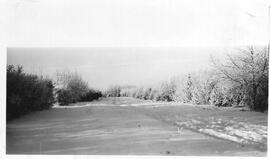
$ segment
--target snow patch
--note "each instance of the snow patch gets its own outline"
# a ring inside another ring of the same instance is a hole
[[[225,121],[221,119],[215,119],[211,117],[207,120],[201,121],[193,119],[188,121],[186,121],[176,122],[177,125],[192,129],[196,131],[220,138],[228,140],[242,144],[261,144],[265,146],[267,145],[267,127],[262,125],[256,125],[240,122],[233,122],[232,120],[228,121]]]

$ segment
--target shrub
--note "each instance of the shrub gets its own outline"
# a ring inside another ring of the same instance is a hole
[[[160,90],[160,91],[157,96],[156,100],[159,101],[172,101],[174,100],[174,96],[176,91],[176,85],[174,81],[169,81],[171,82],[166,82],[162,83]]]
[[[148,88],[144,90],[143,97],[144,100],[151,100],[151,95],[150,97],[152,90],[152,88]]]
[[[99,91],[94,90],[90,89],[87,93],[80,97],[80,101],[92,101],[100,98],[101,96],[102,98],[102,93]]]
[[[71,103],[74,103],[75,101],[73,97],[72,92],[69,90],[63,89],[59,89],[57,92],[57,100],[60,106],[61,105],[67,105]]]
[[[211,93],[210,98],[210,104],[216,106],[223,106],[224,101],[222,100],[224,100],[224,96],[225,96],[221,89],[219,88],[214,89]]]
[[[121,95],[121,87],[119,86],[111,86],[105,93],[107,97],[120,97]]]
[[[144,95],[144,90],[141,86],[140,88],[138,88],[135,94],[135,98],[143,99]]]
[[[86,93],[79,97],[74,98],[75,96],[73,91],[71,90],[63,89],[59,89],[57,93],[58,94],[57,98],[59,105],[69,105],[71,103],[87,101],[92,101],[100,98],[101,96],[102,98],[102,93],[99,91],[93,90],[91,89],[86,92]]]
[[[60,106],[61,105],[66,105],[80,101],[81,101],[83,97],[86,101],[87,98],[90,98],[89,90],[87,82],[85,82],[77,72],[71,72],[65,71],[67,72],[57,72],[57,84],[59,88],[58,89],[56,92],[57,96],[57,100]],[[86,96],[87,94],[88,92],[88,96]]]
[[[150,100],[154,100],[155,101],[156,100],[158,95],[158,91],[155,89],[151,89],[151,91],[149,97]]]
[[[42,78],[35,75],[29,74],[24,73],[22,68],[23,67],[19,66],[16,68],[12,65],[8,65],[7,68],[7,120],[17,117],[18,117],[31,111],[46,109],[50,108],[54,102],[53,89],[54,87],[51,80]]]
[[[182,93],[181,91],[177,91],[177,94],[184,96],[185,97],[179,98],[184,102],[198,104],[210,104],[210,101],[209,103],[211,93],[218,82],[217,78],[213,72],[212,71],[204,70],[206,71],[195,72],[197,73],[188,74],[188,75],[184,84],[184,87],[179,87],[182,88]]]

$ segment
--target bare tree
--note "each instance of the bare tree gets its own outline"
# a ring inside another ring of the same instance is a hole
[[[238,55],[226,54],[226,61],[222,63],[212,58],[212,62],[214,65],[217,71],[220,75],[219,77],[231,83],[231,87],[235,87],[240,88],[244,95],[243,101],[247,105],[252,109],[267,109],[267,107],[263,101],[267,100],[268,92],[268,57],[267,48],[255,48],[251,46],[244,49],[238,49]]]
[[[63,91],[68,91],[70,95],[70,97],[72,102],[76,102],[80,97],[85,95],[88,91],[89,90],[88,83],[84,81],[80,75],[76,72],[64,71],[57,71],[56,74],[57,85],[58,89]]]

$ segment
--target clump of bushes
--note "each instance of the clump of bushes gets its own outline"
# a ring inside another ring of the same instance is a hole
[[[162,83],[159,94],[158,95],[156,98],[157,101],[167,101],[169,102],[174,100],[174,95],[176,91],[176,83],[173,81],[169,82],[166,82]]]
[[[145,88],[141,87],[137,87],[133,86],[134,87],[126,88],[127,87],[121,88],[121,92],[120,95],[123,96],[128,97],[132,97],[145,100],[156,100],[157,93],[158,93],[156,89],[149,87]]]
[[[159,91],[155,88],[147,87],[148,88],[132,86],[126,85],[128,86],[112,86],[107,89],[104,94],[104,96],[109,97],[132,97],[145,100],[156,100]]]
[[[34,111],[46,109],[50,108],[54,102],[54,98],[53,91],[54,87],[52,81],[48,79],[36,76],[38,75],[27,74],[23,72],[23,68],[20,66],[15,67],[12,65],[8,65],[7,68],[7,111],[6,116],[8,120],[18,117],[29,112]]]
[[[92,101],[97,99],[101,97],[102,97],[102,93],[103,92],[92,89],[89,89],[88,92],[80,97],[80,101]]]
[[[119,86],[110,86],[105,93],[105,96],[108,97],[120,97],[121,95],[121,87]]]
[[[101,96],[102,98],[102,93],[99,91],[94,90],[90,89],[85,93],[80,96],[79,97],[75,96],[74,92],[72,92],[72,90],[63,89],[59,89],[57,92],[57,100],[60,106],[61,105],[68,105],[72,103],[81,102],[92,101],[100,98]]]
[[[66,71],[68,72],[57,72],[57,87],[58,87],[56,92],[57,98],[59,105],[70,105],[68,104],[84,101],[92,101],[101,97],[102,95],[103,94],[99,91],[94,90],[89,88],[88,85],[88,83],[84,81],[80,75],[76,72],[70,72]]]
[[[210,104],[209,99],[210,101],[212,91],[213,91],[218,82],[213,72],[209,71],[201,71],[197,73],[192,73],[188,74],[184,86],[184,88],[182,88],[182,93],[184,97],[181,102],[197,104]]]
[[[73,94],[71,90],[63,89],[59,89],[57,92],[57,100],[60,106],[61,105],[67,105],[71,103],[75,103],[76,101],[74,97],[73,98]]]

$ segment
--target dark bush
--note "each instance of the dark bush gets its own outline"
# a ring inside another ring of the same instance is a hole
[[[94,90],[90,89],[90,90],[79,97],[75,96],[73,90],[63,89],[59,89],[57,92],[57,100],[60,106],[61,105],[68,105],[72,103],[86,101],[92,101],[97,99],[101,97],[102,97],[102,93],[99,91]]]
[[[74,103],[75,101],[75,99],[73,97],[72,92],[71,90],[61,89],[57,91],[57,100],[60,106],[61,105],[67,105],[71,103]]]
[[[102,97],[102,93],[99,91],[93,90],[89,90],[85,95],[81,96],[80,101],[92,101],[97,99],[101,97]]]
[[[59,89],[57,92],[57,100],[59,103],[59,105],[69,105],[67,104],[83,101],[92,101],[97,99],[101,97],[102,97],[102,93],[100,91],[90,90],[88,92],[81,96],[77,98],[78,97],[74,98],[74,92],[71,90],[63,89]]]
[[[54,88],[51,80],[47,79],[44,79],[35,75],[28,74],[24,73],[22,67],[18,66],[16,69],[13,65],[8,65],[7,68],[7,98],[6,96],[7,102],[7,120],[17,117],[18,117],[31,111],[46,109],[50,108],[54,102],[53,89]]]
[[[174,95],[176,91],[176,86],[174,82],[175,81],[170,81],[172,82],[166,82],[162,83],[160,91],[158,95],[157,96],[156,100],[159,101],[167,101],[169,102],[174,100]]]
[[[88,84],[86,81],[84,81],[82,77],[76,72],[62,71],[64,72],[57,72],[57,84],[58,88],[56,92],[57,98],[58,103],[61,105],[69,105],[67,104],[83,101],[91,101],[95,99],[97,99],[102,96],[101,92],[96,91],[91,89],[89,89]]]

